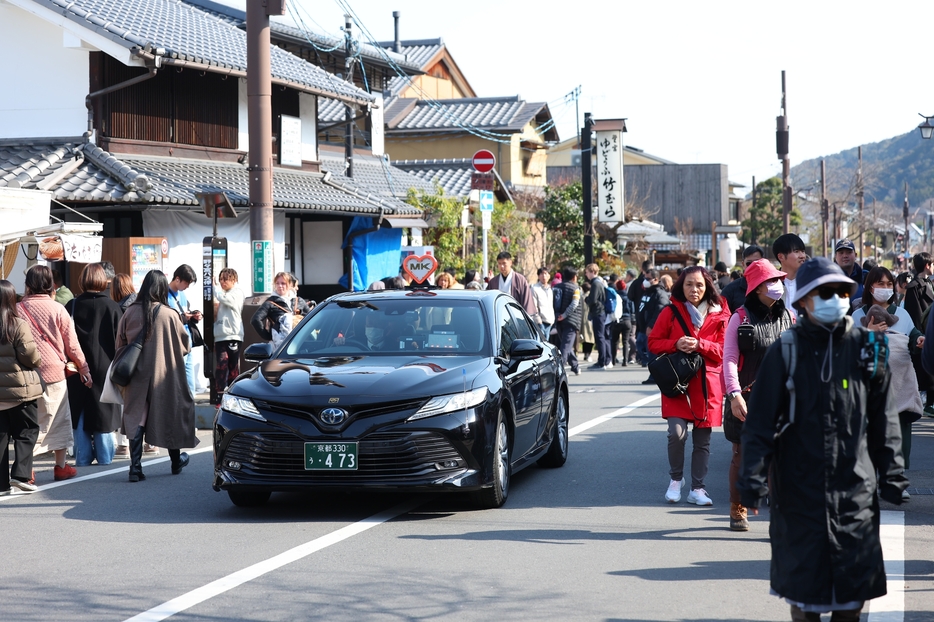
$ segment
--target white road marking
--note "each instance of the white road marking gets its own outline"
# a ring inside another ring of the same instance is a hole
[[[245,583],[286,565],[304,558],[318,551],[407,513],[422,503],[423,499],[401,504],[286,551],[267,560],[262,561],[196,589],[133,617],[125,622],[155,622],[163,620]]]
[[[0,502],[31,496],[53,489],[99,478],[114,474],[127,472],[129,467],[129,461],[127,461],[126,466],[100,471],[86,475],[76,477],[66,480],[41,485],[36,493],[20,494],[16,494],[0,497]],[[142,464],[144,467],[166,462],[170,460],[169,456],[146,460]],[[209,441],[206,446],[198,449],[190,450],[186,451],[189,455],[193,455],[213,450],[212,444]]]
[[[869,622],[903,622],[905,607],[905,513],[898,511],[890,511],[882,510],[880,518],[880,532],[887,579],[887,594],[882,597],[869,601]]]
[[[626,414],[640,407],[660,399],[660,393],[656,393],[632,403],[629,405],[598,417],[587,422],[580,424],[569,430],[569,438],[590,429],[620,415]]]

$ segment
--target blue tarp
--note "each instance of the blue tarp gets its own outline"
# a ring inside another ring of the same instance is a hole
[[[365,290],[370,283],[385,277],[398,275],[401,259],[402,229],[388,228],[381,228],[375,231],[356,237],[353,241],[353,291]],[[375,219],[366,217],[354,217],[342,247],[346,248],[350,237],[354,232],[374,227]],[[347,287],[347,274],[338,279],[340,285]]]

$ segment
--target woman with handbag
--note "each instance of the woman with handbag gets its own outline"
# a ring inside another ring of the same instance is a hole
[[[298,280],[291,273],[285,272],[278,272],[274,278],[273,287],[275,293],[266,299],[250,320],[252,326],[263,341],[272,342],[276,348],[288,333],[316,306],[314,301],[307,302],[297,295]]]
[[[722,409],[722,388],[720,378],[724,335],[729,312],[725,302],[720,297],[709,274],[702,267],[692,266],[685,269],[672,287],[671,303],[662,310],[648,338],[648,350],[658,355],[672,355],[679,353],[695,358],[699,355],[702,363],[697,373],[688,381],[685,393],[672,397],[663,394],[661,400],[662,417],[668,421],[668,451],[671,481],[664,497],[670,504],[679,502],[684,484],[683,473],[688,424],[693,422],[692,441],[692,485],[687,502],[708,507],[713,504],[704,487],[709,463],[709,447],[712,428],[721,425]]]
[[[200,442],[195,433],[195,417],[193,397],[189,391],[185,366],[185,356],[190,350],[189,337],[179,315],[168,306],[169,283],[162,271],[152,270],[144,278],[136,301],[129,307],[118,325],[113,379],[123,357],[133,352],[135,343],[142,344],[131,376],[125,379],[123,421],[123,430],[129,439],[130,457],[129,482],[137,482],[145,479],[141,465],[144,439],[153,445],[168,448],[172,474],[180,474],[189,461],[188,455],[179,450],[196,446]]]
[[[40,357],[28,323],[17,316],[15,287],[8,281],[0,279],[0,451],[2,466],[0,474],[0,496],[10,494],[13,488],[25,493],[32,493],[38,490],[33,481],[33,451],[39,432],[37,399],[42,395],[42,386],[36,370],[40,363]],[[15,453],[11,472],[9,463],[9,443],[12,438]]]
[[[752,389],[761,362],[767,348],[779,338],[782,332],[792,326],[794,318],[785,306],[783,299],[785,273],[778,270],[766,259],[759,259],[748,266],[745,272],[747,294],[744,305],[733,314],[726,329],[723,356],[723,377],[727,401],[723,419],[723,427],[726,437],[732,444],[732,458],[729,470],[730,504],[730,530],[746,532],[749,528],[746,508],[741,504],[739,492],[736,487],[741,461],[741,433],[747,413],[747,400]]]
[[[100,381],[90,388],[82,385],[77,377],[72,376],[67,379],[68,393],[75,444],[75,466],[89,466],[95,459],[99,465],[108,465],[112,463],[115,453],[114,431],[120,427],[121,413],[118,405],[101,403],[101,394],[107,372],[115,352],[115,337],[118,324],[123,313],[118,304],[104,292],[107,286],[106,272],[99,263],[85,265],[80,277],[80,283],[83,293],[66,304],[66,309],[71,314],[79,343],[85,355],[93,377]]]
[[[19,314],[29,325],[41,357],[41,362],[38,372],[43,384],[43,392],[38,402],[40,430],[34,453],[35,455],[53,450],[55,458],[53,476],[56,481],[70,479],[78,473],[74,468],[66,463],[66,448],[73,444],[72,420],[67,391],[66,375],[78,374],[83,385],[89,388],[93,385],[91,375],[70,317],[62,305],[54,301],[54,285],[52,272],[47,266],[35,265],[27,271],[25,280],[26,294],[17,307]]]

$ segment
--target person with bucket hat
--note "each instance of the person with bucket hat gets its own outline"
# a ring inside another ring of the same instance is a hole
[[[756,511],[766,495],[770,498],[771,591],[791,604],[791,620],[800,622],[819,621],[821,613],[832,612],[832,621],[858,621],[865,601],[886,594],[886,578],[879,529],[880,520],[878,495],[894,504],[902,504],[902,491],[909,486],[904,471],[896,397],[889,390],[892,375],[885,362],[888,352],[884,334],[867,331],[846,315],[858,285],[828,259],[819,257],[807,260],[798,271],[794,301],[800,320],[765,352],[758,374],[769,382],[756,382],[752,389],[742,436],[742,466],[737,486],[742,504]]]
[[[768,259],[759,259],[748,266],[745,272],[747,285],[745,302],[732,316],[727,327],[724,341],[723,376],[727,401],[724,413],[723,427],[726,437],[732,444],[733,452],[729,470],[730,500],[730,530],[746,532],[749,528],[746,507],[742,505],[736,483],[739,473],[741,458],[740,434],[747,415],[747,399],[757,379],[757,373],[767,348],[779,338],[782,332],[793,325],[795,319],[785,306],[783,299],[785,273],[775,269]]]

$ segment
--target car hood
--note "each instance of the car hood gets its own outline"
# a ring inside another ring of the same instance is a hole
[[[248,376],[240,378],[230,390],[231,394],[274,401],[302,399],[307,404],[321,403],[321,399],[339,398],[341,403],[395,400],[442,395],[461,391],[473,388],[474,379],[491,364],[490,359],[473,357],[396,357],[337,357],[289,359],[275,359],[264,362]]]

